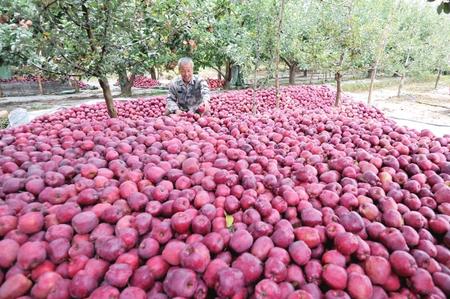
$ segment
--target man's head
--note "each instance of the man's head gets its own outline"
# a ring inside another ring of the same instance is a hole
[[[192,80],[193,74],[193,63],[192,59],[187,57],[182,57],[178,62],[178,68],[183,81],[186,83],[188,83]]]

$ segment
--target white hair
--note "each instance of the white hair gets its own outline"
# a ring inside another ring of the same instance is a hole
[[[177,65],[179,69],[182,65],[185,65],[190,64],[193,68],[194,64],[192,59],[188,57],[183,57],[181,58],[180,58]]]

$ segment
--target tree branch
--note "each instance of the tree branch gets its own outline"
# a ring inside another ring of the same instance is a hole
[[[46,5],[44,6],[43,10],[47,10],[47,9],[58,1],[59,0],[54,0],[52,1]]]
[[[79,70],[89,75],[95,76],[95,74],[90,72],[89,70],[83,68],[77,64],[69,60],[65,55],[61,54],[60,54],[63,59],[69,64],[73,66],[74,68]]]
[[[221,74],[221,76],[225,78],[225,74],[218,68],[202,60],[197,60],[201,63],[210,67],[215,70],[219,73]]]
[[[219,74],[223,77],[225,77],[225,75],[220,69],[213,66],[210,66],[211,68],[215,70],[219,73],[221,73]]]
[[[88,9],[85,4],[87,0],[83,0],[85,1],[82,1],[82,9],[85,21],[85,25],[86,25],[85,29],[87,34],[90,47],[93,54],[97,53],[98,55],[95,45],[95,40],[90,23],[89,17],[89,13]],[[92,76],[99,77],[100,77],[100,70],[98,64],[97,64],[95,72]]]
[[[89,75],[93,75],[91,76],[95,75],[88,70],[80,66],[75,62],[74,62],[67,58],[64,54],[64,50],[60,52],[59,51],[59,56],[64,59],[67,63],[76,69]],[[64,45],[60,44],[60,45],[52,39],[49,40],[50,44],[56,49],[64,49]],[[55,52],[58,53],[58,51]]]
[[[50,70],[46,68],[40,67],[42,66],[37,65],[32,62],[27,62],[30,64],[34,67],[42,71],[58,75],[67,76],[80,76],[83,74],[69,74],[61,72]],[[27,57],[26,57],[21,54],[18,55],[24,59],[27,59]]]
[[[280,55],[281,60],[282,60],[286,63],[289,68],[291,68],[291,67],[293,63],[291,63],[284,57]]]
[[[85,4],[86,1],[83,1],[82,4],[82,9],[84,17],[85,25],[85,29],[88,36],[89,44],[91,49],[94,53],[96,52],[94,36],[91,28],[89,22],[89,12]]]
[[[106,52],[107,46],[106,38],[107,34],[107,30],[110,24],[111,16],[111,11],[109,8],[108,4],[104,4],[107,13],[105,17],[104,31],[103,34],[103,43],[101,52],[100,63],[103,61],[104,56]],[[106,1],[107,3],[110,1]]]
[[[83,25],[70,14],[70,9],[69,9],[61,5],[60,6],[61,9],[70,20],[81,29],[85,29]]]

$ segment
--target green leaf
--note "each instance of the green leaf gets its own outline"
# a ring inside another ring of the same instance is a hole
[[[443,3],[444,5],[444,11],[446,14],[450,13],[450,3],[446,2],[448,3]]]
[[[229,229],[233,228],[234,218],[232,215],[228,215],[228,213],[225,217],[226,221],[226,227]]]
[[[438,15],[439,14],[441,14],[443,10],[444,6],[444,3],[441,3],[437,8]]]

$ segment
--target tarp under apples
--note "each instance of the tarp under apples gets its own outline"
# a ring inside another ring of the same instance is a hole
[[[162,116],[166,99],[159,97],[116,103],[119,119],[109,119],[104,104],[85,105],[41,117],[26,125],[0,131],[0,298],[277,298],[445,298],[450,296],[450,134],[438,138],[426,129],[420,132],[397,125],[376,109],[346,100],[340,108],[333,107],[335,92],[325,86],[292,86],[282,88],[280,106],[277,110],[274,90],[245,90],[214,94],[211,103],[213,116],[192,115]],[[256,115],[251,112],[256,98]]]

